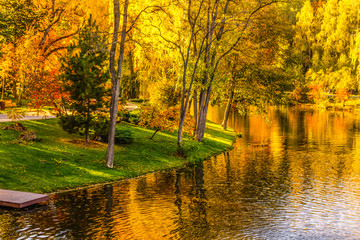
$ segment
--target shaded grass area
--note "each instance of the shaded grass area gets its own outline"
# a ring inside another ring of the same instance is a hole
[[[122,122],[117,128],[130,129],[133,133],[135,139],[132,144],[116,146],[115,151],[114,169],[106,168],[105,162],[106,144],[94,142],[88,145],[82,141],[83,137],[79,135],[71,135],[63,131],[57,123],[58,119],[48,119],[47,120],[25,121],[21,123],[30,130],[35,131],[40,141],[36,142],[26,142],[20,143],[18,137],[20,133],[12,130],[2,130],[3,127],[13,123],[0,123],[0,188],[4,189],[42,193],[79,187],[97,183],[114,181],[133,177],[150,172],[181,166],[204,159],[232,148],[232,144],[235,138],[234,132],[230,131],[223,132],[219,125],[209,122],[205,140],[200,143],[188,139],[184,140],[186,158],[182,158],[176,155],[177,143],[177,137],[175,133],[158,132],[153,140],[149,140],[154,131]]]

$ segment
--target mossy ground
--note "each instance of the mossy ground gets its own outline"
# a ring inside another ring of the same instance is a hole
[[[231,131],[222,131],[221,126],[208,122],[204,141],[200,143],[187,139],[184,142],[186,158],[177,156],[176,152],[177,146],[177,137],[175,133],[161,132],[157,133],[153,140],[148,139],[154,131],[125,123],[120,124],[118,128],[130,129],[133,133],[135,139],[132,144],[116,146],[115,151],[114,169],[106,168],[105,162],[106,144],[98,142],[85,143],[82,136],[64,132],[58,124],[58,119],[46,119],[48,120],[26,121],[21,122],[30,130],[35,131],[40,141],[36,142],[24,142],[20,143],[18,138],[19,132],[11,130],[3,130],[2,128],[13,123],[9,122],[0,124],[0,188],[4,189],[45,193],[65,189],[69,189],[92,184],[119,180],[133,177],[150,172],[181,166],[187,163],[192,163],[230,149],[235,137],[235,133]]]

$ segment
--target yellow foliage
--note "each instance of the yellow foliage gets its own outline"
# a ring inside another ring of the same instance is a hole
[[[139,125],[147,127],[154,129],[158,131],[168,131],[172,132],[176,131],[179,124],[180,108],[179,106],[170,107],[168,108],[162,109],[152,106],[143,106],[139,121]],[[184,131],[188,136],[192,136],[194,132],[194,119],[188,113],[185,122],[184,127]]]

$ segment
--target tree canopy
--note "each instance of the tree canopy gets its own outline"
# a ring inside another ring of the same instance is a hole
[[[73,81],[76,74],[82,75],[82,79],[92,79],[100,92],[111,91],[110,125],[109,146],[115,129],[119,99],[139,98],[149,100],[149,104],[159,109],[174,107],[179,110],[177,123],[178,147],[182,148],[183,126],[189,127],[187,115],[193,115],[192,130],[196,140],[203,141],[208,109],[211,104],[227,106],[227,112],[234,109],[243,113],[247,112],[250,106],[255,106],[258,112],[263,113],[267,104],[281,104],[291,101],[301,101],[303,96],[308,96],[307,100],[319,103],[330,94],[336,94],[339,101],[345,101],[350,94],[357,94],[359,90],[360,56],[359,14],[360,2],[351,0],[304,0],[288,1],[266,0],[207,0],[170,1],[166,0],[141,1],[123,0],[101,1],[87,0],[81,1],[0,0],[0,84],[2,99],[11,99],[19,104],[27,104],[31,107],[39,109],[49,104],[59,109],[60,100],[72,95],[74,101],[88,92],[86,87],[77,89],[74,81],[69,88],[60,85]],[[90,29],[87,20],[91,16],[98,24],[91,37],[85,39],[85,32]],[[84,44],[87,40],[93,44],[90,49],[74,48],[81,40]],[[114,147],[110,147],[107,154],[108,166],[112,166],[111,157]],[[93,47],[101,49],[109,55],[92,54]],[[85,97],[100,102],[101,93]],[[99,35],[104,38],[92,38]],[[92,113],[98,110],[90,109]]]

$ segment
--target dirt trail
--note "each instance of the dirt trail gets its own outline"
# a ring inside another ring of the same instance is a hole
[[[36,120],[48,118],[55,118],[57,117],[49,113],[44,116],[36,116],[38,115],[34,112],[26,112],[25,115],[26,116],[22,119],[20,120]],[[132,103],[126,103],[125,109],[129,111],[132,111],[138,108],[138,106]],[[12,120],[8,118],[7,114],[0,114],[0,122],[7,122],[12,121]],[[18,121],[17,119],[16,121]]]

